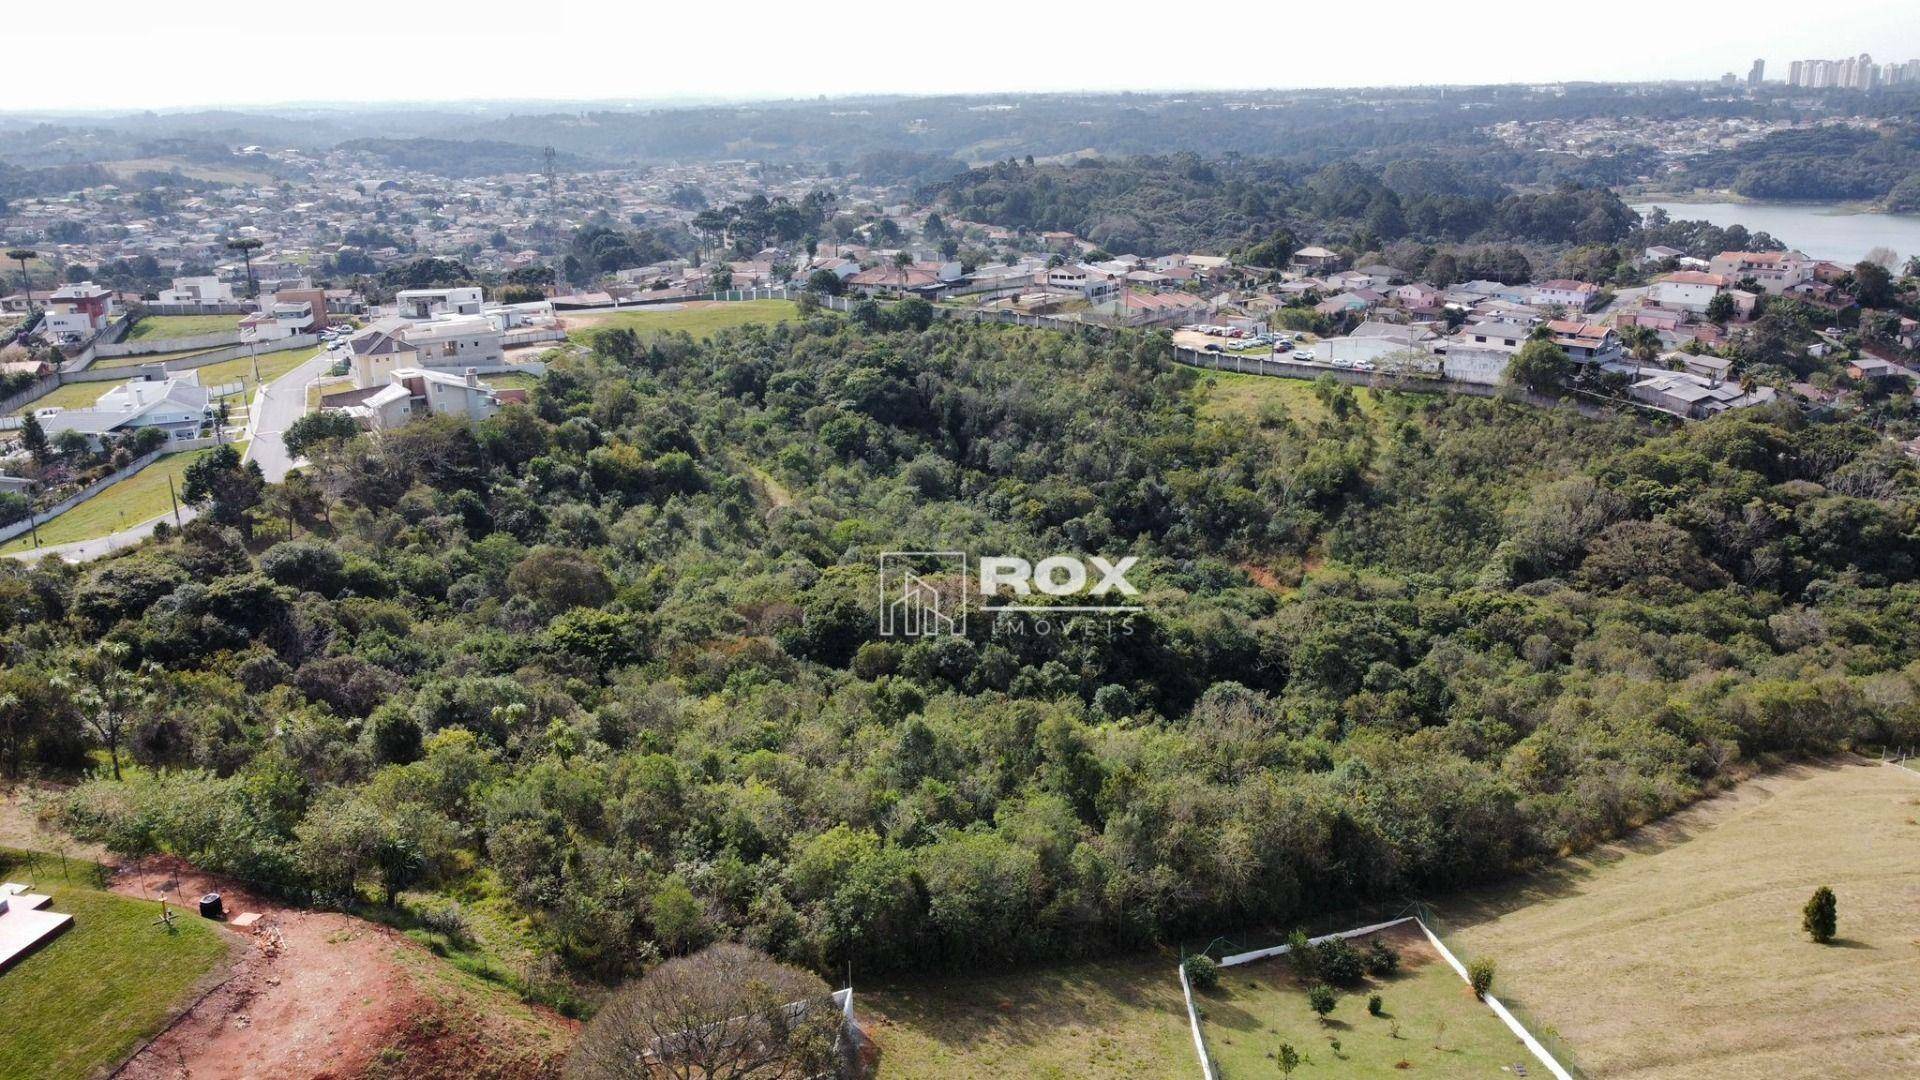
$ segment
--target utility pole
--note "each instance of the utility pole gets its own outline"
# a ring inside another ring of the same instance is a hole
[[[168,474],[168,481],[169,495],[176,527],[178,528],[182,526],[180,509],[172,475]]]

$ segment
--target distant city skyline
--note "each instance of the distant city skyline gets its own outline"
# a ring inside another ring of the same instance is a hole
[[[1471,21],[1435,19],[1431,6],[1388,0],[1366,11],[1239,2],[1200,5],[1170,24],[1163,6],[1119,3],[1097,11],[1042,6],[995,18],[850,0],[829,10],[749,0],[716,7],[640,6],[603,0],[558,0],[532,9],[500,0],[471,0],[426,19],[403,18],[390,2],[334,0],[295,34],[275,20],[238,18],[227,10],[162,9],[129,0],[95,0],[76,18],[29,7],[8,20],[9,70],[0,111],[123,111],[324,101],[351,104],[460,101],[765,100],[847,95],[1110,91],[1161,92],[1416,85],[1706,80],[1792,48],[1799,57],[1920,56],[1920,18],[1883,0],[1831,0],[1815,9],[1782,0],[1754,0],[1732,21],[1722,11],[1646,0],[1617,0],[1604,20],[1546,15],[1520,0],[1487,0]],[[1142,20],[1163,23],[1166,31],[1141,32]]]

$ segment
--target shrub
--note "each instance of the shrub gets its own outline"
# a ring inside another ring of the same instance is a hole
[[[1374,939],[1370,944],[1365,957],[1365,969],[1368,975],[1379,976],[1390,975],[1397,971],[1400,957],[1396,950],[1382,940]]]
[[[1817,943],[1825,944],[1832,941],[1837,931],[1837,900],[1831,888],[1823,885],[1815,890],[1803,909],[1803,929]]]
[[[1186,959],[1184,965],[1187,977],[1191,985],[1196,989],[1209,990],[1218,985],[1219,977],[1219,965],[1209,957],[1204,955],[1196,955]]]
[[[1383,1011],[1383,1000],[1382,995],[1376,993],[1369,996],[1367,1007],[1369,1015],[1377,1017],[1382,1015]]]
[[[1304,980],[1310,981],[1318,979],[1318,953],[1303,930],[1296,929],[1288,936],[1287,943],[1289,948],[1288,957],[1296,972]]]
[[[1311,1009],[1323,1020],[1334,1008],[1337,1000],[1334,989],[1323,983],[1312,987],[1308,992],[1308,1002]]]
[[[1317,947],[1316,967],[1320,977],[1328,982],[1340,985],[1351,985],[1361,980],[1365,967],[1360,953],[1347,939],[1337,938],[1320,943]]]
[[[1490,959],[1483,958],[1473,961],[1469,966],[1469,981],[1476,998],[1483,998],[1490,991],[1495,975],[1495,963]]]

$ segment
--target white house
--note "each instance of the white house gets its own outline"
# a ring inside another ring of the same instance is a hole
[[[1508,353],[1517,352],[1533,332],[1533,327],[1528,323],[1494,320],[1462,325],[1452,338],[1460,347],[1502,351]]]
[[[1659,306],[1703,314],[1715,295],[1730,284],[1729,279],[1721,274],[1692,271],[1680,271],[1663,276],[1650,286],[1647,298]]]
[[[315,319],[311,302],[276,302],[265,310],[243,317],[238,325],[245,339],[263,342],[281,340],[312,330]]]
[[[395,311],[398,316],[405,319],[422,320],[444,315],[470,315],[480,313],[483,303],[483,290],[478,287],[453,287],[451,288],[402,290],[396,294]]]
[[[1529,287],[1524,303],[1536,306],[1557,305],[1579,313],[1585,311],[1597,301],[1601,294],[1600,287],[1591,283],[1565,279],[1554,279]]]
[[[173,277],[171,288],[158,293],[157,302],[161,304],[200,307],[238,304],[231,285],[214,276]]]
[[[364,388],[325,399],[323,407],[352,416],[363,428],[376,431],[391,430],[425,415],[449,415],[477,421],[496,415],[503,403],[500,394],[480,381],[478,374],[470,368],[461,374],[403,366],[392,370],[386,385]]]
[[[216,415],[212,400],[206,389],[198,384],[196,372],[188,371],[172,377],[135,379],[102,393],[91,408],[51,410],[38,418],[50,438],[71,430],[86,436],[91,444],[98,446],[107,436],[124,434],[140,428],[152,427],[164,430],[171,440],[194,439]]]

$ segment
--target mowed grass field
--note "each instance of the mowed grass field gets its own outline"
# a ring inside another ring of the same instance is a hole
[[[94,1076],[112,1066],[160,1028],[228,954],[229,945],[215,928],[190,913],[176,920],[173,933],[155,924],[157,905],[117,895],[101,888],[99,867],[72,859],[63,878],[59,859],[43,855],[33,871],[22,864],[26,853],[0,848],[0,876],[12,880],[31,875],[37,889],[53,898],[52,910],[72,915],[75,921],[66,931],[0,976],[0,1076],[56,1080]]]
[[[164,455],[141,471],[114,484],[92,498],[37,528],[40,546],[44,547],[105,536],[169,513],[172,503],[168,483],[171,479],[175,493],[184,488],[183,474],[194,461],[211,452],[211,448]],[[0,556],[34,550],[32,531],[0,545]],[[246,442],[233,444],[244,454]]]
[[[1177,977],[1178,956],[1164,953],[947,979],[932,978],[857,992],[856,1009],[881,1049],[879,1077],[883,1080],[1105,1080],[1197,1076],[1198,1068]]]
[[[681,330],[696,338],[708,337],[720,330],[746,325],[775,323],[797,318],[800,310],[794,301],[771,299],[733,302],[697,301],[678,305],[670,309],[631,309],[614,311],[569,313],[563,316],[572,340],[585,344],[589,331],[606,328],[628,328],[645,335]]]
[[[1534,1075],[1546,1075],[1544,1068],[1434,949],[1417,927],[1409,924],[1356,940],[1360,948],[1377,935],[1401,954],[1399,971],[1352,989],[1340,989],[1337,1005],[1324,1023],[1309,1009],[1305,984],[1284,956],[1222,970],[1218,987],[1195,997],[1203,1016],[1203,1032],[1224,1080],[1279,1076],[1278,1047],[1287,1042],[1304,1058],[1295,1077],[1493,1077],[1518,1075],[1511,1068],[1517,1063]],[[1369,993],[1383,996],[1382,1016],[1371,1016],[1366,1009]]]
[[[1792,767],[1754,779],[1597,852],[1495,894],[1441,905],[1451,948],[1498,960],[1497,994],[1534,1026],[1547,1025],[1573,1047],[1576,1065],[1590,1078],[1758,1080],[1762,1079],[1920,1077],[1920,775],[1876,762],[1848,761]],[[1801,908],[1813,890],[1824,883],[1838,894],[1839,936],[1833,945],[1815,945],[1800,930]]]
[[[125,341],[159,341],[168,339],[192,337],[206,334],[237,330],[241,317],[239,315],[204,314],[200,315],[152,315],[141,318],[129,331]]]

